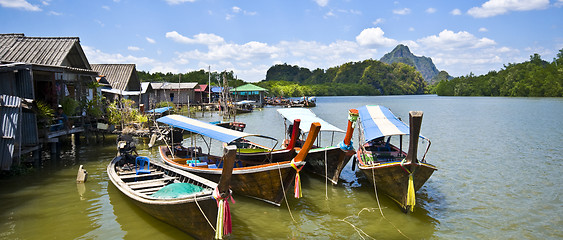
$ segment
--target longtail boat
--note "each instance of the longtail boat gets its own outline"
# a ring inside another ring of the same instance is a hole
[[[132,201],[137,206],[152,216],[181,230],[198,239],[204,239],[221,238],[232,231],[229,206],[226,200],[230,195],[229,185],[236,151],[236,146],[227,146],[225,156],[225,166],[218,184],[185,171],[171,167],[156,161],[151,161],[148,157],[133,155],[134,148],[128,142],[119,142],[120,153],[107,166],[108,177],[118,190]]]
[[[299,180],[299,172],[305,164],[304,160],[312,144],[316,138],[320,127],[320,123],[313,123],[306,143],[302,150],[294,157],[289,157],[285,159],[277,159],[271,162],[265,158],[272,155],[262,153],[262,160],[250,160],[241,158],[239,152],[237,155],[231,183],[231,187],[235,193],[244,195],[264,201],[279,206],[285,195],[285,192],[295,180]],[[185,147],[180,145],[160,146],[159,151],[161,157],[165,163],[177,168],[190,172],[210,180],[215,181],[219,178],[223,160],[219,157],[210,154],[210,148],[207,144],[207,153],[202,152],[201,147]],[[254,136],[274,139],[263,135],[236,131],[220,127],[201,121],[178,115],[171,115],[157,119],[157,121],[173,127],[182,129],[226,143],[242,142],[243,138]],[[300,182],[296,181],[296,197],[300,193]]]
[[[423,112],[419,111],[413,111],[409,112],[409,117],[410,127],[395,116],[388,108],[377,105],[370,105],[359,108],[360,134],[360,139],[361,143],[356,155],[357,163],[358,167],[366,176],[372,184],[375,184],[376,189],[383,192],[399,204],[402,209],[406,212],[414,210],[415,202],[415,192],[421,188],[437,168],[426,162],[425,158],[430,146],[430,141],[420,134]],[[424,154],[420,161],[417,157],[418,143],[419,137],[428,141],[428,145]],[[409,135],[409,144],[408,153],[405,153],[402,148],[403,135]],[[399,148],[391,143],[391,137],[399,136]]]
[[[354,126],[358,116],[357,110],[353,109],[349,110],[348,126],[346,132],[316,116],[310,109],[302,108],[288,108],[276,110],[290,125],[286,129],[286,139],[283,145],[288,149],[292,149],[296,146],[299,147],[303,144],[303,140],[299,139],[300,131],[304,134],[308,133],[308,129],[304,127],[313,122],[321,122],[320,136],[317,139],[317,144],[312,147],[305,160],[306,163],[305,170],[326,178],[334,184],[338,183],[339,177],[342,170],[346,165],[355,153],[355,149],[353,148],[351,139],[354,131]],[[331,146],[318,146],[323,132],[332,134],[332,142],[334,141],[334,133],[346,133],[342,141],[337,144],[333,142]]]

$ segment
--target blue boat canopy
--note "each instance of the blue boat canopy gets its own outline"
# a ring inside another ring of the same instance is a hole
[[[179,128],[218,140],[222,142],[229,143],[238,139],[247,137],[254,136],[271,139],[277,141],[275,138],[257,134],[246,133],[225,128],[209,123],[190,118],[180,115],[169,115],[157,119],[156,121],[162,123],[167,124],[174,127]]]
[[[405,123],[400,120],[387,108],[383,106],[375,105],[368,105],[358,108],[360,121],[364,136],[366,142],[382,137],[388,136],[399,135],[408,135],[410,132],[409,126]],[[419,137],[424,138],[423,135]]]
[[[150,110],[145,111],[147,112],[154,113],[163,113],[173,108],[171,107],[161,107],[163,108],[158,108]]]
[[[301,131],[305,133],[309,131],[310,127],[313,122],[318,122],[322,125],[320,131],[345,132],[345,131],[331,124],[316,116],[310,109],[302,108],[287,108],[283,109],[279,109],[277,110],[280,115],[287,120],[293,123],[295,119],[301,119],[300,127]]]

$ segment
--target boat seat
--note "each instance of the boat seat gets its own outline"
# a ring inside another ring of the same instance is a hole
[[[143,174],[149,174],[151,173],[150,168],[150,160],[148,157],[144,156],[137,156],[136,159],[135,163],[136,175]]]

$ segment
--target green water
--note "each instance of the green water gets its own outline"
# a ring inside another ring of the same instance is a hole
[[[305,174],[302,177],[303,198],[298,199],[288,196],[289,211],[286,203],[279,207],[234,194],[236,203],[231,205],[233,221],[233,233],[230,239],[361,239],[360,231],[375,239],[491,239],[563,239],[563,202],[561,198],[563,178],[560,174],[563,170],[563,99],[412,96],[389,96],[385,97],[319,97],[317,107],[311,108],[317,115],[345,130],[348,109],[368,104],[378,104],[386,106],[403,119],[408,119],[408,110],[423,110],[424,114],[421,133],[433,141],[426,159],[439,168],[422,189],[417,192],[415,213],[403,214],[394,202],[380,195],[379,202],[385,217],[381,215],[372,185],[358,172],[352,172],[350,162],[341,175],[341,183],[335,186],[325,184],[325,180]],[[68,141],[64,146],[61,162],[50,161],[48,154],[44,156],[45,164],[41,170],[26,176],[0,180],[0,239],[190,239],[186,234],[153,218],[136,207],[110,183],[105,171],[107,165],[116,153],[115,138],[108,138],[105,142],[75,145]],[[246,132],[259,133],[282,139],[284,132],[283,121],[274,108],[265,108],[260,111],[237,116],[237,120],[247,123]],[[87,183],[75,184],[78,165],[83,165],[89,174]],[[140,140],[139,153],[158,160],[158,152],[147,148],[146,143]],[[332,135],[321,135],[322,142],[329,145]],[[215,141],[212,146],[215,151],[220,151],[221,144]],[[216,115],[204,116],[206,120],[218,119]],[[334,135],[336,144],[342,135]],[[352,139],[357,147],[357,135]]]

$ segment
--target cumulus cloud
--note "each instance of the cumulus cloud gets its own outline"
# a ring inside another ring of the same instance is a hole
[[[402,8],[404,9],[399,9],[393,10],[393,13],[399,15],[406,15],[410,14],[411,10],[408,8]]]
[[[472,16],[476,18],[486,18],[495,16],[507,13],[511,11],[526,11],[544,9],[549,6],[549,0],[489,0],[481,5],[481,7],[474,7],[468,10],[467,13]]]
[[[170,5],[176,5],[181,4],[187,2],[194,2],[197,0],[164,0]]]
[[[28,2],[29,1],[23,0],[0,0],[0,6],[7,8],[14,8],[29,11],[42,11],[42,9],[36,5],[33,5]]]
[[[434,35],[419,39],[417,41],[429,47],[442,49],[446,50],[450,50],[462,48],[477,48],[491,46],[496,45],[496,41],[486,38],[477,38],[472,34],[468,32],[464,31],[460,31],[456,33],[452,31],[446,29],[441,32],[438,35]]]
[[[195,44],[214,45],[224,43],[224,39],[221,37],[214,34],[201,33],[193,36],[193,38],[191,38],[183,36],[177,32],[175,31],[171,31],[173,32],[167,32],[165,36],[171,39],[176,42],[188,44]]]
[[[461,10],[457,9],[454,9],[449,13],[452,15],[461,15],[462,13],[461,14]]]
[[[481,27],[481,29],[480,27],[478,31],[481,32],[488,32],[488,29],[484,27]]]
[[[146,39],[146,41],[152,44],[156,43],[157,42],[153,39],[148,37],[144,38]]]
[[[435,13],[437,10],[434,8],[429,8],[425,10],[427,11],[426,12],[430,14]]]
[[[356,41],[357,41],[359,45],[364,46],[377,47],[384,46],[388,46],[395,45],[397,41],[396,40],[384,37],[384,33],[382,29],[378,27],[376,28],[369,28],[365,29],[357,36],[356,37]]]
[[[312,1],[316,2],[319,6],[324,7],[328,5],[328,1],[330,0],[314,0]]]

